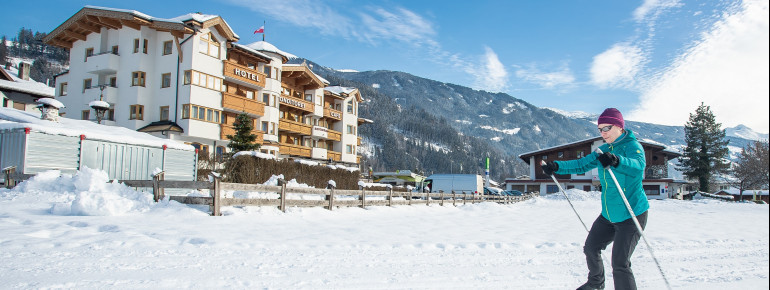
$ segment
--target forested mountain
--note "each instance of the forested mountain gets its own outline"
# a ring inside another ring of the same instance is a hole
[[[53,76],[65,70],[69,59],[69,52],[65,49],[58,47],[47,45],[42,41],[48,33],[34,32],[30,29],[26,29],[22,27],[17,35],[10,38],[3,36],[0,39],[0,65],[4,65],[13,58],[29,61],[33,64],[30,70],[30,78],[36,81],[53,85]]]

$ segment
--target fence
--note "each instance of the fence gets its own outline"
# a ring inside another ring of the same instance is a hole
[[[518,196],[483,195],[463,192],[439,193],[395,192],[391,189],[387,191],[367,191],[365,187],[358,190],[338,190],[331,186],[327,189],[287,187],[285,180],[279,180],[280,185],[276,186],[253,184],[227,183],[221,182],[219,177],[215,177],[213,182],[165,180],[162,172],[154,176],[153,180],[119,180],[119,182],[131,187],[152,188],[154,198],[156,202],[165,198],[164,189],[205,189],[210,190],[211,196],[207,197],[185,196],[169,196],[169,199],[185,204],[202,205],[209,205],[212,216],[221,216],[221,206],[275,206],[285,213],[287,207],[323,207],[332,211],[337,207],[353,207],[411,205],[423,204],[427,205],[436,204],[443,206],[448,203],[452,205],[485,202],[510,203],[517,202],[532,198],[536,194],[529,194]],[[222,197],[222,191],[240,191],[276,193],[280,196],[276,199],[264,198],[234,198]],[[6,187],[10,188],[20,179],[27,179],[32,175],[20,175],[3,170],[6,175]],[[324,199],[313,200],[291,199],[286,196],[291,194],[317,195]],[[339,199],[343,197],[352,199]]]

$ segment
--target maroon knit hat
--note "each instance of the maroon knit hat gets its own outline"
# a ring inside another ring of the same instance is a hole
[[[624,120],[622,115],[620,111],[614,108],[608,108],[598,117],[598,124],[609,124],[617,126],[624,129]]]

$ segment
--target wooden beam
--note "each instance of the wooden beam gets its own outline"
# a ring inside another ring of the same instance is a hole
[[[66,35],[64,36],[75,38],[84,41],[86,41],[86,35],[80,34],[68,29],[69,30],[65,30],[62,34]]]
[[[96,33],[100,33],[101,31],[100,27],[98,26],[87,23],[87,21],[79,21],[75,23],[75,26],[84,30],[85,30]]]
[[[181,63],[183,62],[183,52],[180,43],[179,38],[181,38],[181,36],[179,37],[175,34],[172,32],[173,37],[174,35],[174,42],[176,46],[177,50],[178,58],[178,62]]]
[[[58,39],[52,39],[47,42],[48,43],[57,46],[59,46],[67,49],[71,49],[72,47],[72,42],[65,41]]]
[[[139,23],[134,22],[130,20],[127,20],[121,19],[120,22],[122,24],[136,30],[140,30],[141,26]]]
[[[118,21],[110,18],[104,17],[88,16],[88,19],[106,27],[114,29],[121,29],[123,25]]]

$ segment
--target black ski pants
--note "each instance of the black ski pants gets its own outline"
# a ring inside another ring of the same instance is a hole
[[[614,284],[615,290],[633,290],[637,289],[635,279],[631,267],[630,258],[641,236],[633,220],[630,218],[624,221],[616,223],[612,223],[601,215],[594,222],[585,241],[584,250],[589,271],[588,280],[588,285],[597,287],[604,284],[605,279],[604,268],[601,253],[611,242],[613,242],[611,262],[613,271]],[[647,211],[637,216],[638,220],[643,230],[645,228],[647,219]]]

